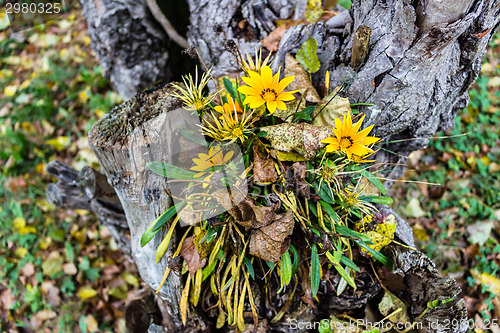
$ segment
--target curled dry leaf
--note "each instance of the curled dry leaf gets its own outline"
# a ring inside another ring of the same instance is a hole
[[[285,240],[293,233],[294,223],[294,219],[292,211],[288,210],[286,213],[275,216],[274,222],[266,226],[253,231],[250,239],[249,248],[249,254],[260,258],[270,262],[277,262],[281,256],[287,249],[290,242]]]
[[[266,138],[270,141],[273,148],[287,152],[294,151],[300,154],[307,159],[311,159],[315,157],[319,150],[325,146],[321,141],[334,135],[331,127],[315,126],[305,123],[284,123],[284,124],[269,126],[261,128],[261,130],[267,132]]]
[[[254,155],[253,173],[254,177],[254,182],[259,185],[267,185],[276,182],[278,175],[274,163],[267,150],[259,140],[255,140],[254,139],[255,143],[252,147]]]
[[[193,275],[199,269],[204,267],[206,263],[207,259],[206,258],[200,259],[198,251],[194,243],[194,236],[189,236],[191,237],[186,238],[183,244],[181,249],[180,254],[187,263],[190,274]]]
[[[265,38],[262,41],[263,46],[269,50],[269,51],[274,52],[278,50],[278,47],[283,34],[284,33],[286,29],[286,25],[282,25],[278,27],[273,31]]]
[[[341,121],[344,115],[351,111],[350,103],[348,98],[342,98],[339,94],[341,87],[337,87],[329,94],[322,99],[317,105],[311,117],[313,118],[312,124],[318,126],[327,126],[334,127],[335,125],[334,119],[338,117]]]
[[[293,81],[289,85],[287,89],[290,90],[298,90],[299,97],[287,103],[287,110],[276,110],[274,115],[284,120],[287,119],[290,123],[293,119],[293,117],[288,117],[292,114],[303,110],[307,105],[307,103],[317,103],[321,100],[317,91],[311,82],[308,74],[299,62],[291,55],[287,53],[285,60],[285,65],[284,76],[288,77],[294,75],[295,77]]]
[[[247,229],[252,228],[257,229],[266,226],[272,222],[275,218],[276,214],[275,213],[276,207],[257,206],[254,201],[250,198],[246,198],[231,210],[230,212],[239,224],[247,228]]]
[[[301,162],[295,162],[291,167],[286,173],[287,190],[291,190],[298,195],[308,198],[310,197],[310,187],[311,187],[309,183],[305,181],[306,167],[305,163]]]

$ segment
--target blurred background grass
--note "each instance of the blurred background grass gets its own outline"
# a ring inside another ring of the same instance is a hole
[[[85,211],[60,211],[50,206],[45,197],[45,186],[54,180],[43,171],[48,160],[58,159],[79,170],[85,165],[100,167],[88,146],[86,134],[96,120],[122,101],[102,76],[102,72],[90,48],[84,21],[78,7],[55,21],[9,36],[4,15],[0,17],[0,165],[0,318],[2,332],[17,327],[27,332],[88,332],[125,331],[124,304],[130,292],[139,288],[141,283],[134,266],[121,255],[106,229],[100,226],[93,215]],[[395,201],[393,206],[413,226],[418,246],[436,262],[440,270],[456,278],[463,290],[470,316],[479,324],[493,318],[500,318],[500,281],[497,277],[500,263],[499,225],[500,209],[500,147],[499,143],[500,69],[499,62],[500,36],[496,35],[485,57],[481,74],[470,92],[471,102],[456,118],[454,128],[446,133],[438,133],[427,150],[412,153],[404,180],[397,183],[391,191]]]

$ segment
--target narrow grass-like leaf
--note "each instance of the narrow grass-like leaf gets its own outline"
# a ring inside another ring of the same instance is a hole
[[[361,175],[363,176],[369,181],[384,195],[386,194],[386,191],[384,186],[380,180],[374,175],[368,171],[364,169],[363,169],[361,170],[360,171]]]
[[[155,253],[155,263],[157,264],[167,251],[172,235],[176,225],[179,220],[180,215],[177,215],[170,227],[166,235],[158,247]]]
[[[153,161],[151,162],[147,162],[146,165],[150,170],[156,174],[169,178],[184,180],[191,180],[196,173],[189,171],[183,169],[173,165],[157,161]]]
[[[389,205],[393,203],[393,199],[391,197],[381,196],[365,196],[358,198],[361,200],[369,201],[369,202],[387,205]]]
[[[234,88],[233,84],[227,78],[223,78],[223,82],[224,86],[227,91],[231,96],[234,99],[232,100],[236,100],[237,96],[236,94],[236,90]]]
[[[346,265],[346,267],[348,267],[357,272],[360,272],[360,270],[358,266],[350,259],[347,257],[343,255],[342,254],[340,262]]]
[[[392,264],[390,259],[381,253],[377,251],[376,251],[362,242],[360,241],[355,240],[355,242],[367,251],[372,254],[374,258],[375,258],[388,268],[392,268]]]
[[[250,276],[251,276],[254,281],[255,279],[255,275],[253,266],[251,262],[251,260],[246,257],[244,257],[244,263]]]
[[[294,259],[293,258],[292,271],[292,276],[294,276],[297,272],[299,267],[300,257],[298,252],[296,248],[291,243],[288,248],[292,251]]]
[[[319,287],[321,276],[321,267],[318,253],[316,244],[312,244],[311,249],[311,267],[310,274],[311,286],[311,290],[313,297],[316,297]]]
[[[196,132],[192,130],[185,129],[181,129],[180,131],[181,135],[190,140],[204,147],[208,147],[208,144],[201,132]]]
[[[325,183],[326,182],[322,182],[321,187],[319,186],[319,182],[317,181],[312,184],[316,192],[320,197],[322,199],[326,202],[332,204],[334,204],[334,200],[331,191]]]
[[[351,237],[362,240],[364,243],[369,244],[373,244],[370,238],[370,237],[365,234],[360,233],[341,225],[337,225],[336,224],[335,229],[338,233],[343,235],[346,236]]]
[[[186,203],[181,202],[171,207],[156,219],[146,230],[143,234],[141,238],[140,243],[141,247],[143,247],[153,238],[163,225],[177,213]]]
[[[286,251],[282,256],[282,266],[281,268],[283,272],[283,277],[285,285],[287,285],[290,283],[292,275],[292,264],[290,255],[289,251]]]
[[[319,202],[328,215],[337,223],[339,222],[339,219],[337,214],[333,208],[330,204],[322,200],[319,201]]]

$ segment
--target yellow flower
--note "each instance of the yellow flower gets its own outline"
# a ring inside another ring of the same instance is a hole
[[[351,159],[352,155],[363,156],[374,152],[373,150],[367,147],[368,146],[378,141],[380,138],[367,136],[373,127],[373,125],[359,132],[358,131],[365,117],[365,115],[356,123],[353,126],[350,113],[346,114],[341,122],[338,118],[335,118],[335,128],[333,129],[336,137],[331,137],[323,140],[320,142],[327,143],[326,152],[340,151],[346,154],[349,159]]]
[[[189,74],[183,76],[184,88],[176,84],[171,85],[179,91],[171,94],[178,98],[179,98],[183,101],[186,108],[193,111],[196,110],[201,110],[209,103],[214,99],[217,93],[212,93],[207,97],[203,97],[203,90],[207,84],[209,80],[210,70],[202,75],[200,82],[198,84],[198,71],[196,67],[195,75],[195,79]]]
[[[224,165],[231,160],[234,154],[234,151],[230,151],[224,155],[221,146],[210,147],[208,154],[202,153],[198,154],[198,158],[193,158],[193,162],[195,165],[189,169],[198,172],[192,177],[197,178],[204,177],[203,180],[204,181],[203,188],[207,187],[210,180],[216,170],[216,167]]]
[[[259,52],[255,52],[255,63],[248,53],[246,53],[246,55],[248,62],[246,62],[242,57],[241,62],[241,67],[248,76],[250,71],[260,73],[261,69],[265,66],[266,66],[270,58],[271,54],[271,52],[262,62],[262,50],[260,47]]]
[[[229,114],[233,112],[242,113],[243,111],[239,103],[240,102],[235,102],[229,94],[227,97],[228,101],[226,104],[225,102],[223,106],[215,106],[214,109],[218,112],[222,114],[225,113]]]
[[[269,111],[272,113],[277,109],[286,110],[286,105],[283,101],[290,101],[294,99],[293,93],[299,91],[282,92],[294,79],[294,76],[285,77],[282,81],[279,80],[280,71],[273,76],[271,68],[265,65],[262,69],[260,74],[251,70],[249,73],[249,77],[242,77],[243,81],[248,85],[239,87],[238,91],[246,95],[244,104],[249,104],[250,108],[254,109],[266,104]]]
[[[205,122],[205,125],[201,126],[203,133],[208,136],[218,141],[226,141],[233,142],[239,139],[243,142],[247,137],[248,130],[252,125],[253,122],[257,119],[252,112],[248,115],[241,107],[237,101],[236,102],[228,95],[228,103],[226,103],[222,106],[216,106],[215,110],[221,114],[218,118],[214,114],[209,113],[211,120]]]
[[[375,160],[368,160],[368,158],[374,153],[368,153],[368,154],[361,156],[355,155],[357,154],[352,154],[352,156],[351,158],[353,162],[358,163],[364,163],[375,162]]]

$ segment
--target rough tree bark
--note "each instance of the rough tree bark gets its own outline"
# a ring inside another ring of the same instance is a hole
[[[425,147],[436,131],[450,128],[457,112],[466,106],[468,99],[467,92],[480,70],[481,58],[499,23],[500,2],[491,0],[457,0],[453,1],[429,0],[419,2],[407,0],[361,1],[357,0],[350,11],[343,12],[326,22],[291,27],[284,34],[275,57],[275,66],[282,65],[286,53],[294,53],[310,35],[317,39],[322,67],[313,77],[313,82],[322,82],[326,70],[330,70],[331,86],[340,85],[346,77],[352,82],[347,93],[352,101],[374,104],[364,109],[369,119],[364,126],[375,124],[375,134],[389,141],[404,139],[412,140],[388,145],[376,158],[381,162],[406,163],[406,157],[413,151]],[[168,86],[164,86],[140,94],[113,110],[96,124],[89,135],[91,146],[100,160],[104,173],[120,198],[130,230],[132,253],[144,280],[156,289],[166,266],[166,259],[154,264],[154,250],[164,235],[159,235],[143,249],[139,247],[139,238],[148,225],[169,206],[170,201],[166,193],[164,180],[147,171],[145,163],[152,160],[170,161],[168,154],[154,155],[150,146],[168,144],[168,133],[158,134],[154,129],[162,126],[166,112],[177,107],[180,102],[167,96]],[[228,38],[234,38],[243,50],[253,51],[259,40],[267,36],[275,27],[273,20],[301,17],[307,1],[275,0],[260,1],[212,0],[197,1],[188,0],[191,14],[188,41],[196,46],[207,64],[217,76],[237,71],[233,56],[223,48],[223,39],[210,28],[215,23],[222,25]],[[157,48],[148,49],[146,38],[161,38],[155,33],[143,35],[132,32],[138,27],[145,31],[153,24],[143,2],[105,1],[113,8],[128,8],[123,12],[136,13],[139,8],[142,15],[124,30],[118,30],[110,10],[108,24],[97,24],[103,12],[95,14],[98,2],[81,0],[93,45],[120,93],[125,92],[127,97],[154,81],[149,75],[155,66]],[[395,271],[421,288],[407,297],[416,304],[428,298],[448,299],[458,292],[451,280],[438,280],[438,274],[430,260],[415,251],[394,251]],[[360,25],[372,28],[368,58],[359,69],[350,67],[353,36]],[[171,274],[161,292],[174,326],[180,327],[178,304],[182,284],[178,276]],[[453,302],[429,313],[434,316],[422,320],[436,320],[445,316],[461,319],[465,314],[464,300]],[[193,330],[204,330],[207,324],[201,316],[191,312],[189,327]],[[399,237],[408,243],[412,242],[406,222],[399,219]],[[134,84],[115,73],[130,73],[130,67],[136,74]],[[393,169],[389,178],[398,179],[404,168]],[[112,41],[116,50],[106,54],[107,41]],[[118,36],[127,36],[129,43],[116,43]],[[440,287],[428,290],[429,280]],[[301,311],[306,317],[311,311]],[[415,265],[407,265],[410,259]],[[458,327],[455,332],[464,331]]]

